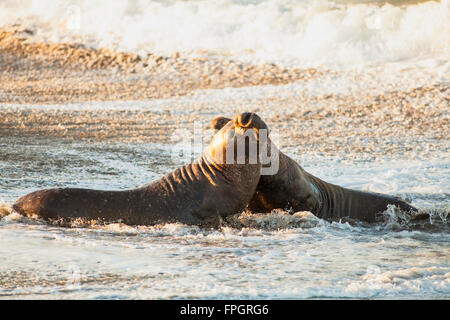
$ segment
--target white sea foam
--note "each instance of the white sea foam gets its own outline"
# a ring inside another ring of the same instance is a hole
[[[221,231],[193,230],[183,225],[171,225],[161,228],[163,232],[153,227],[132,230],[132,236],[128,232],[131,227],[125,227],[96,230],[90,229],[70,229],[13,224],[0,228],[1,256],[8,259],[8,263],[0,265],[0,271],[7,287],[0,289],[0,293],[20,298],[24,293],[29,297],[76,298],[136,298],[145,299],[178,298],[312,298],[316,297],[351,298],[369,297],[434,298],[449,297],[449,268],[445,258],[448,253],[448,234],[429,234],[421,232],[378,232],[340,224],[325,224],[318,227],[288,230],[248,232],[229,229]]]
[[[0,2],[0,25],[19,23],[36,31],[35,38],[53,42],[66,41],[77,41],[93,47],[106,47],[126,51],[167,54],[177,52],[196,54],[206,51],[211,54],[229,54],[259,62],[274,62],[287,65],[304,66],[327,66],[340,67],[409,60],[418,60],[432,68],[450,56],[450,1],[446,0],[394,6],[389,4],[319,1],[289,1],[285,0],[237,1],[231,0],[209,1],[175,1],[171,0],[161,1],[144,0],[90,1],[37,0],[21,1],[8,0]]]

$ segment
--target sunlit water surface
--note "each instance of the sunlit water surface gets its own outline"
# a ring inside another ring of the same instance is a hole
[[[374,225],[363,225],[323,221],[307,214],[296,217],[281,214],[253,217],[255,224],[248,228],[240,229],[225,227],[220,230],[208,230],[177,224],[147,227],[119,224],[61,227],[11,214],[0,220],[0,296],[4,298],[109,299],[210,298],[214,299],[243,298],[255,299],[282,298],[450,298],[450,239],[447,220],[450,197],[445,191],[448,186],[448,163],[445,158],[424,162],[406,162],[396,159],[374,162],[347,162],[310,155],[297,155],[294,149],[290,155],[299,160],[307,170],[331,182],[359,189],[387,192],[405,197],[432,214],[432,218],[416,223],[387,211],[385,222]],[[8,204],[30,191],[51,186],[72,186],[105,189],[131,188],[148,182],[181,165],[170,157],[171,148],[166,145],[74,142],[61,139],[15,138],[2,137],[0,141],[1,155],[0,199]]]

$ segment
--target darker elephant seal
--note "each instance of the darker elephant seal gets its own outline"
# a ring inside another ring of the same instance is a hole
[[[417,212],[416,208],[398,198],[383,194],[353,190],[338,186],[324,181],[307,172],[291,158],[281,152],[271,141],[267,142],[271,147],[270,152],[278,152],[279,164],[279,171],[272,175],[262,175],[258,184],[254,195],[247,206],[250,211],[263,213],[279,208],[292,211],[309,211],[321,218],[329,220],[338,220],[342,218],[349,218],[369,222],[374,222],[378,220],[379,214],[387,209],[388,205],[394,205],[405,211],[412,211]],[[217,117],[211,123],[211,130],[217,131],[228,123],[231,119],[224,117]]]
[[[259,161],[249,161],[249,148],[245,149],[243,161],[237,161],[236,143],[244,143],[248,148],[249,141],[258,143],[258,130],[267,128],[263,120],[253,113],[243,113],[227,123],[214,137],[204,152],[197,160],[166,175],[159,180],[139,188],[121,191],[107,191],[71,188],[60,188],[40,190],[24,196],[13,205],[13,209],[22,215],[29,216],[35,215],[46,220],[75,219],[73,218],[96,219],[103,221],[119,221],[133,225],[147,225],[177,221],[185,224],[206,225],[214,225],[226,216],[240,212],[245,208],[254,193],[260,177],[261,165]],[[230,149],[235,156],[231,158],[224,157]]]

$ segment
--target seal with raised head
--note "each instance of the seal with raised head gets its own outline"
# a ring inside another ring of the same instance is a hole
[[[260,129],[268,129],[263,120],[253,113],[243,113],[227,123],[214,137],[204,152],[197,160],[166,175],[157,181],[139,188],[120,191],[107,191],[73,188],[58,188],[36,191],[22,197],[12,206],[14,210],[25,216],[36,216],[48,220],[71,219],[75,218],[96,219],[103,221],[120,221],[133,225],[146,225],[178,221],[185,224],[208,225],[216,225],[223,217],[243,211],[254,192],[260,178],[261,166],[260,161],[250,161],[248,143],[258,143]],[[238,143],[243,143],[245,147],[244,157],[236,152]],[[231,149],[233,156],[227,157]]]
[[[386,210],[389,205],[394,205],[405,211],[412,211],[417,212],[418,210],[401,199],[384,194],[354,190],[328,183],[307,172],[295,161],[283,153],[268,138],[269,152],[278,152],[278,171],[272,175],[262,175],[256,189],[255,193],[249,203],[248,208],[251,212],[267,213],[274,209],[283,209],[295,212],[300,211],[309,211],[319,217],[330,220],[338,220],[345,217],[368,222],[377,222],[378,214]],[[230,119],[225,117],[217,117],[211,123],[211,129],[216,132],[229,123]]]

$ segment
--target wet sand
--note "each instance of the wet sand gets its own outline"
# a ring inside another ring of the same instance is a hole
[[[0,29],[0,104],[0,135],[20,137],[34,136],[56,138],[168,143],[176,128],[189,128],[194,121],[201,122],[206,129],[210,120],[216,116],[251,111],[260,112],[272,128],[278,129],[280,133],[279,145],[284,148],[301,146],[302,152],[316,152],[326,155],[365,159],[396,153],[406,157],[425,157],[430,153],[449,152],[450,146],[447,132],[450,127],[449,107],[450,99],[450,85],[441,82],[406,88],[392,88],[382,91],[364,90],[335,93],[331,92],[313,93],[305,88],[341,75],[337,72],[311,69],[286,69],[273,65],[248,65],[223,58],[188,58],[175,54],[169,57],[149,55],[144,57],[128,53],[119,53],[104,49],[92,49],[76,44],[51,44],[33,41],[34,31],[17,27]],[[101,101],[125,101],[118,107],[102,107]],[[92,107],[85,109],[72,104],[89,101]],[[53,108],[41,108],[41,104],[58,104]],[[246,91],[263,87],[262,94]],[[241,88],[231,92],[210,89]],[[131,109],[132,101],[144,101]],[[59,103],[75,107],[59,108]],[[15,107],[23,103],[28,107]]]
[[[231,59],[195,58],[184,57],[177,53],[167,56],[160,56],[149,53],[145,57],[130,53],[113,52],[107,49],[92,49],[80,44],[34,42],[33,38],[34,30],[8,27],[0,30],[0,81],[2,85],[0,92],[0,102],[25,103],[60,103],[110,100],[130,100],[163,98],[186,95],[196,89],[218,89],[228,87],[237,87],[272,84],[284,84],[317,76],[325,72],[312,69],[285,69],[269,64],[259,66],[240,63]]]
[[[195,95],[187,100],[173,99],[158,101],[157,105],[150,101],[139,104],[142,108],[128,108],[136,102],[123,103],[121,108],[95,108],[102,103],[92,104],[92,109],[79,108],[75,105],[71,108],[42,108],[37,105],[24,106],[6,105],[0,109],[0,136],[11,137],[38,137],[97,140],[125,142],[130,141],[136,142],[171,143],[171,138],[177,128],[186,128],[192,131],[192,123],[197,120],[207,131],[209,123],[215,116],[223,114],[228,116],[248,110],[261,113],[271,128],[279,130],[279,143],[281,147],[290,148],[301,147],[302,152],[319,152],[325,155],[338,155],[344,158],[352,157],[369,158],[392,154],[400,154],[404,157],[425,157],[430,153],[448,152],[450,148],[447,132],[450,127],[448,111],[448,99],[449,89],[441,86],[417,88],[410,91],[394,92],[382,95],[365,96],[363,103],[360,96],[340,96],[300,97],[296,95],[289,97],[252,98],[245,100],[224,99],[219,105],[197,100]],[[431,107],[429,100],[438,101]],[[266,109],[264,105],[277,106]],[[186,104],[190,108],[186,112]]]

